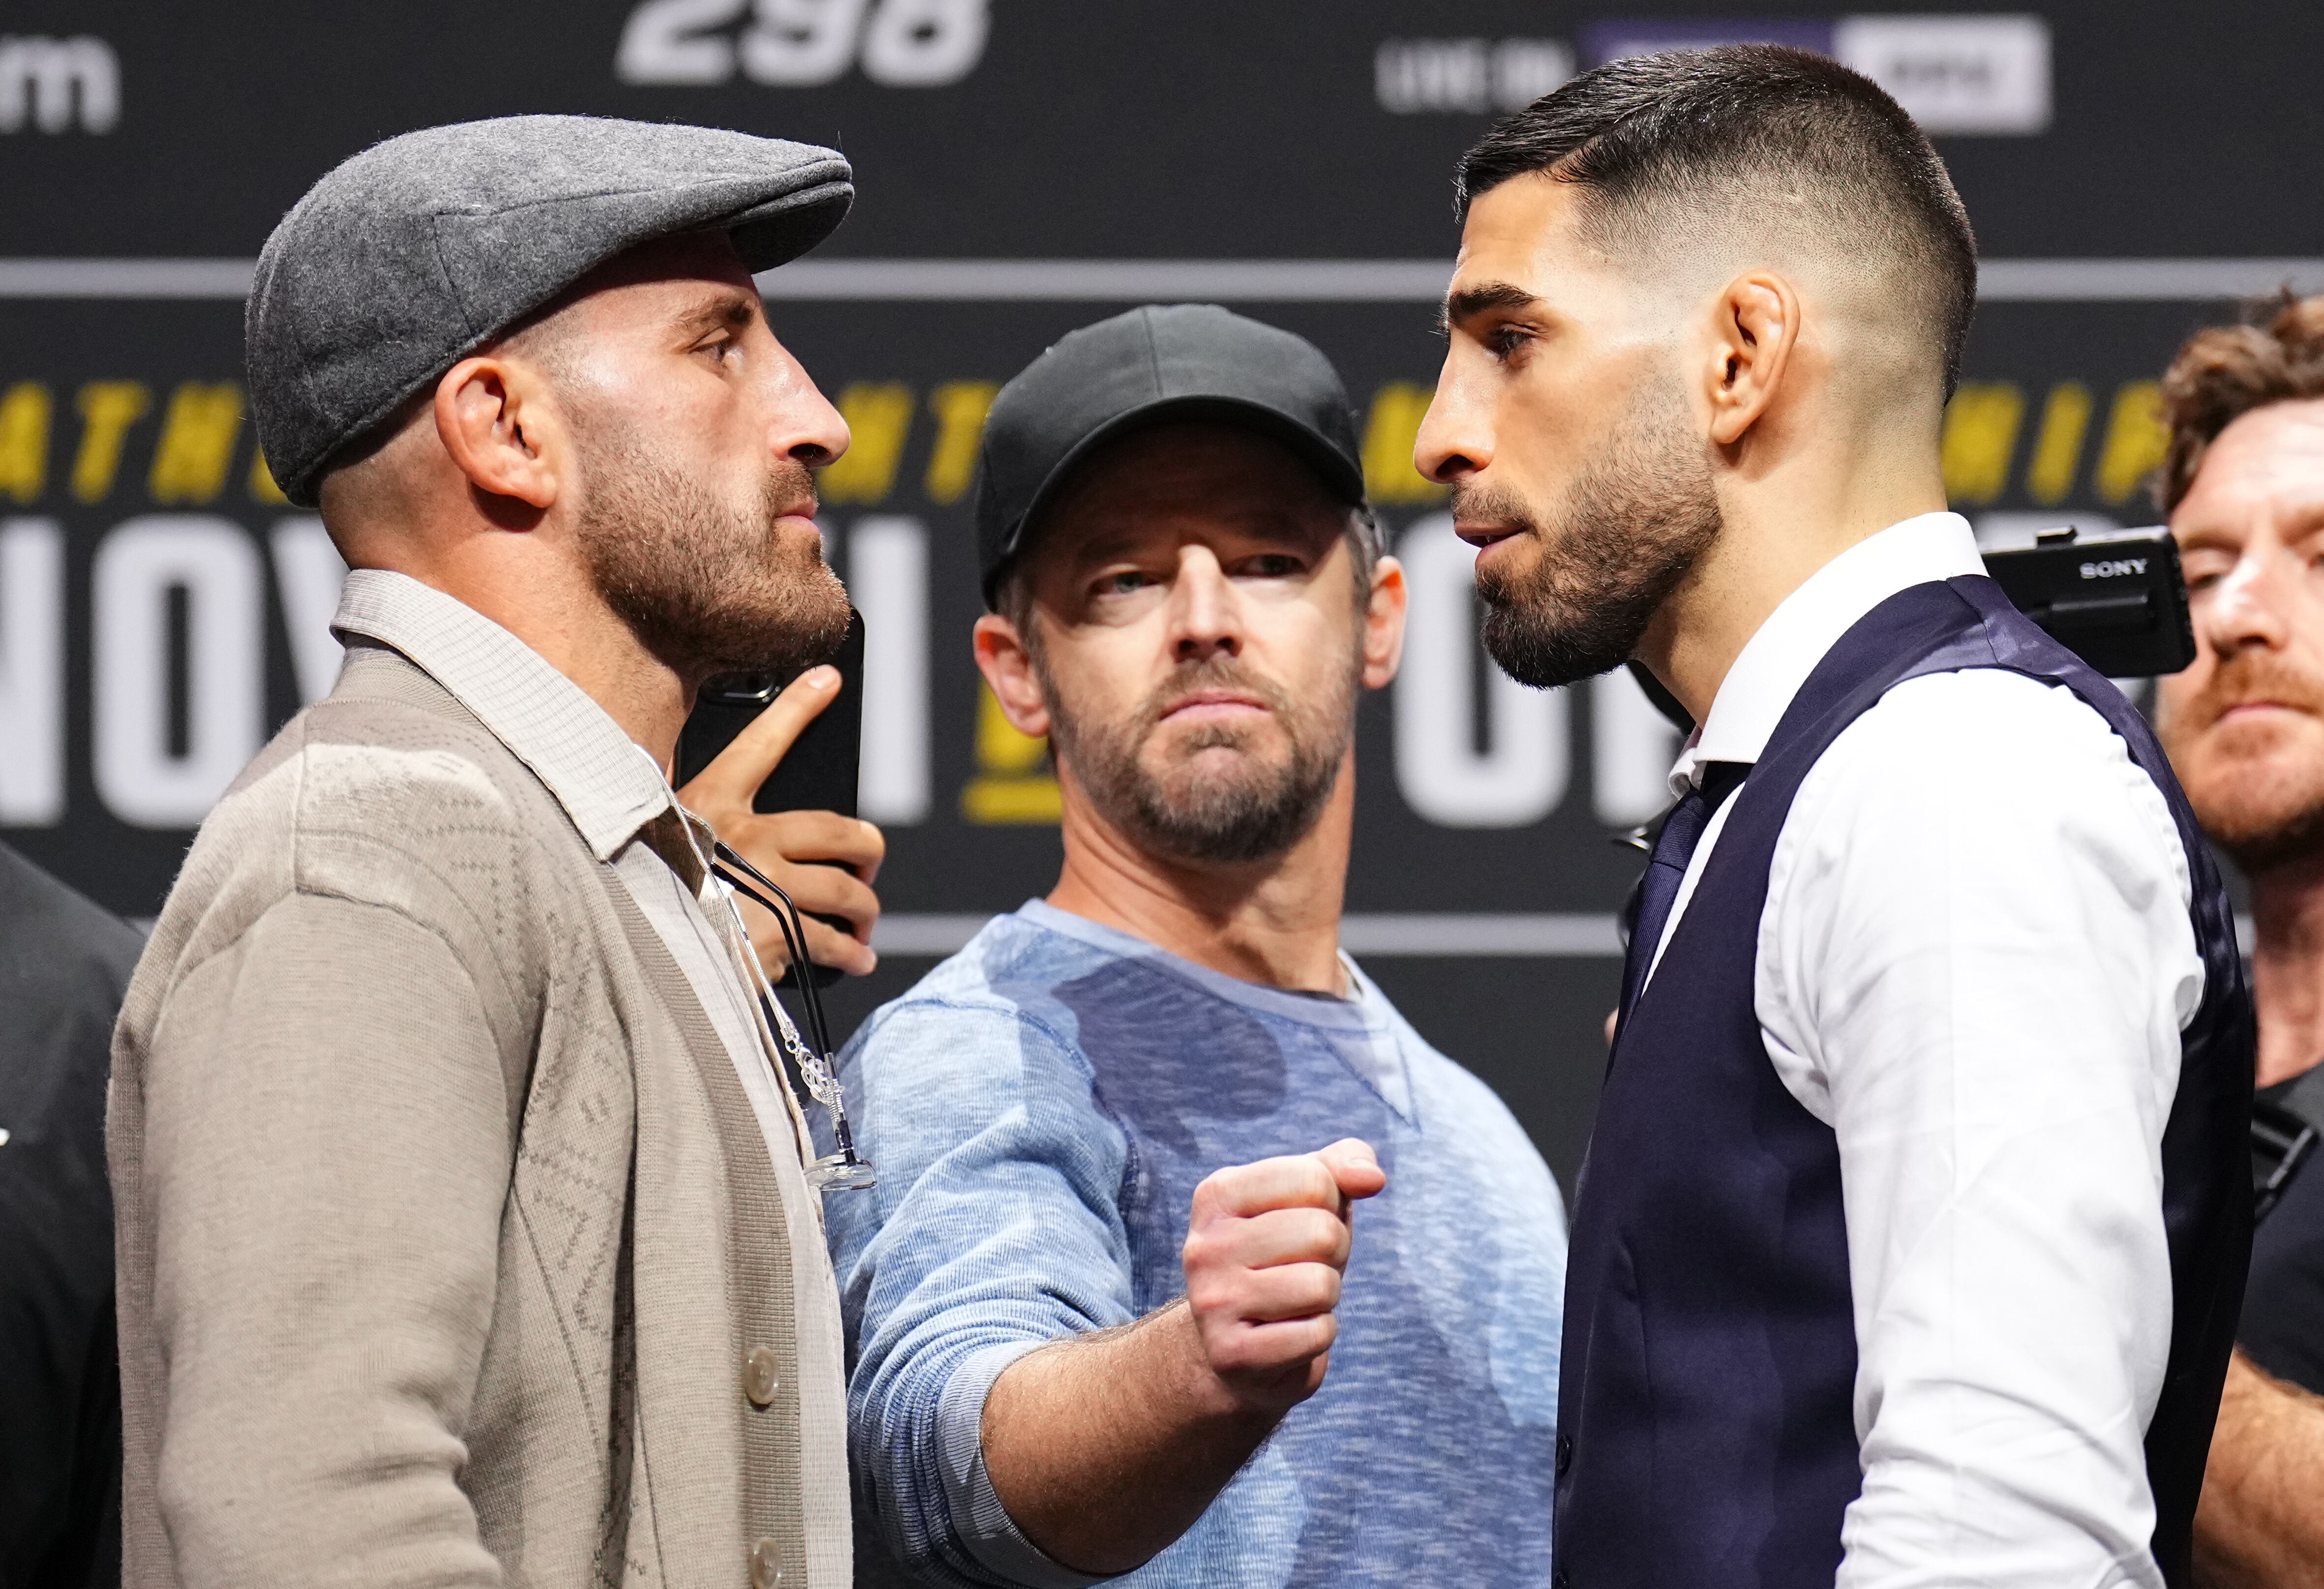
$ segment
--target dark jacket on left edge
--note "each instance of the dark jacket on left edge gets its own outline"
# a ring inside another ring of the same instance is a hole
[[[136,930],[0,845],[0,1585],[20,1589],[118,1584],[121,1417],[115,1333],[112,1206],[105,1153],[105,1112],[112,1029],[143,942]]]

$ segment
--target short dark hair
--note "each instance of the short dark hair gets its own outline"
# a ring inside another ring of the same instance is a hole
[[[1772,180],[1798,182],[1809,203],[1806,217],[1838,247],[1886,249],[1938,335],[1946,397],[1953,392],[1976,295],[1976,245],[1968,216],[1939,156],[1911,116],[1877,84],[1827,57],[1789,46],[1739,44],[1619,59],[1593,69],[1495,125],[1462,159],[1456,178],[1456,214],[1462,219],[1474,199],[1514,177],[1538,172],[1594,191],[1594,222],[1616,232],[1645,228],[1692,201],[1737,184]]]
[[[2154,484],[2159,505],[2168,515],[2190,490],[2210,444],[2230,423],[2246,413],[2274,402],[2324,398],[2324,296],[2298,299],[2288,290],[2261,305],[2254,318],[2266,317],[2267,323],[2206,328],[2194,334],[2176,356],[2162,381],[2163,417],[2169,429],[2169,446]]]

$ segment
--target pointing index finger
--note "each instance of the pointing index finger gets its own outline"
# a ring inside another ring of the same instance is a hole
[[[841,679],[837,670],[827,664],[810,669],[791,682],[686,788],[696,798],[684,801],[692,809],[748,808],[756,791],[788,752],[803,729],[835,698]]]

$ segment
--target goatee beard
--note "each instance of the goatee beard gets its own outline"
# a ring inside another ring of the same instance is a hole
[[[1581,473],[1554,524],[1545,524],[1514,495],[1486,486],[1462,486],[1454,493],[1453,510],[1460,521],[1493,522],[1534,538],[1538,549],[1533,566],[1510,576],[1490,568],[1479,570],[1476,591],[1487,606],[1480,634],[1489,654],[1511,678],[1534,688],[1561,687],[1608,671],[1631,659],[1654,616],[1720,533],[1721,517],[1702,439],[1692,429],[1674,386],[1662,381],[1648,386],[1614,432],[1620,439],[1610,454]]]
[[[744,509],[716,497],[690,475],[648,457],[626,438],[593,435],[585,494],[576,518],[576,536],[596,589],[650,654],[688,681],[735,670],[794,670],[829,658],[845,633],[849,607],[846,592],[823,558],[819,542],[781,531],[780,519],[814,497],[812,476],[795,459],[780,458],[752,504]]]
[[[1360,665],[1353,663],[1314,702],[1297,706],[1281,688],[1222,653],[1182,669],[1125,723],[1095,722],[1070,709],[1037,653],[1036,666],[1048,700],[1057,757],[1101,814],[1143,848],[1176,860],[1198,864],[1242,864],[1272,859],[1286,852],[1312,829],[1336,786],[1353,734],[1353,701]],[[1225,688],[1249,692],[1265,704],[1289,742],[1282,759],[1264,762],[1246,750],[1232,772],[1192,770],[1201,752],[1222,746],[1248,747],[1253,730],[1232,723],[1213,723],[1170,742],[1168,766],[1149,768],[1143,756],[1165,715],[1195,690]]]

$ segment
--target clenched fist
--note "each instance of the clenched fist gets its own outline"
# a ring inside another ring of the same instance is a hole
[[[1222,1390],[1242,1409],[1278,1416],[1321,1388],[1337,1329],[1335,1312],[1351,1243],[1351,1203],[1380,1192],[1388,1180],[1368,1143],[1346,1138],[1314,1153],[1283,1157],[1216,1171],[1199,1185],[1193,1196],[1189,1233],[1183,1252],[1187,1299],[1204,1360]]]

